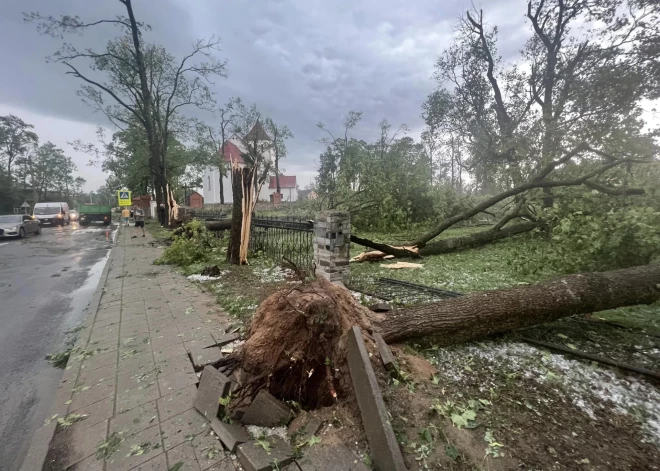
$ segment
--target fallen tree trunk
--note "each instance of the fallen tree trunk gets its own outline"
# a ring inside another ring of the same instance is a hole
[[[601,311],[620,307],[653,303],[660,298],[660,265],[655,264],[614,271],[571,275],[534,285],[493,291],[480,292],[431,304],[398,310],[392,315],[380,320],[375,326],[386,342],[391,343],[420,337],[433,336],[436,344],[447,345],[469,341],[512,330],[527,327],[572,315]]]
[[[422,256],[434,255],[452,252],[457,250],[485,245],[492,242],[530,231],[539,226],[536,222],[527,221],[522,223],[495,230],[494,228],[487,230],[464,236],[446,239],[431,243],[419,251]]]
[[[232,226],[232,222],[231,218],[226,220],[216,221],[210,221],[205,223],[207,229],[211,231],[215,231],[230,230]]]
[[[452,252],[458,250],[485,245],[492,242],[530,231],[539,225],[532,221],[527,221],[522,223],[499,229],[494,228],[469,235],[441,240],[428,245],[416,252],[416,247],[408,248],[375,242],[355,235],[351,235],[351,242],[370,248],[377,250],[386,254],[401,258],[407,257],[416,258],[420,258],[423,256],[434,255]]]

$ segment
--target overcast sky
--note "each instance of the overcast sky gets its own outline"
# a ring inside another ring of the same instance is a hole
[[[378,121],[386,117],[393,125],[407,123],[416,137],[422,129],[421,104],[435,85],[432,79],[433,65],[440,53],[448,44],[458,17],[470,4],[464,1],[409,0],[134,0],[135,16],[154,27],[145,39],[163,45],[178,58],[186,53],[195,39],[215,35],[222,39],[222,56],[228,60],[228,78],[216,80],[215,89],[220,103],[232,96],[240,96],[247,104],[256,103],[264,114],[289,127],[296,138],[288,142],[289,156],[281,165],[289,175],[297,174],[302,188],[313,179],[321,146],[317,141],[322,135],[315,123],[322,121],[337,130],[349,110],[362,111],[365,117],[355,134],[366,139],[375,136]],[[61,42],[36,33],[35,25],[22,22],[22,11],[54,15],[69,14],[91,21],[126,14],[118,0],[4,0],[0,22],[0,115],[15,114],[34,125],[43,143],[49,140],[67,151],[77,164],[80,175],[87,179],[87,190],[94,190],[104,183],[106,177],[99,168],[87,166],[88,156],[75,152],[67,143],[78,139],[94,143],[96,125],[109,126],[104,118],[81,102],[75,93],[80,83],[64,73],[64,66],[46,63],[45,59]],[[500,53],[515,54],[529,33],[524,18],[526,3],[520,0],[474,1],[474,5],[485,9],[487,21],[500,27]],[[109,27],[90,31],[83,37],[67,38],[78,44],[90,44],[99,49],[117,32],[116,28]]]

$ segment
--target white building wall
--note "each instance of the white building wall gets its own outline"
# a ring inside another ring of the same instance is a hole
[[[203,179],[203,191],[204,203],[212,204],[216,203],[220,203],[219,186],[219,172],[217,168],[213,167],[207,167]]]

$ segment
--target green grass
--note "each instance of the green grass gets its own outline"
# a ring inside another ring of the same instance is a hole
[[[524,259],[525,252],[534,243],[536,249],[545,242],[537,238],[532,240],[526,234],[480,247],[452,253],[425,257],[421,260],[410,260],[423,264],[423,268],[394,270],[380,267],[381,265],[394,262],[351,263],[351,278],[357,286],[379,277],[387,277],[464,293],[505,288],[517,285],[535,283],[562,275],[548,270],[530,274],[517,265]],[[599,312],[596,317],[655,335],[660,334],[660,302],[649,306],[634,306]],[[360,237],[365,237],[380,242],[398,244],[414,239],[414,234],[398,233],[360,233]],[[467,227],[447,230],[438,239],[461,236],[483,230],[483,227]],[[350,256],[354,256],[367,249],[353,243]]]
[[[145,219],[145,227],[155,239],[159,240],[163,240],[171,238],[171,230],[162,227],[157,220],[153,219]]]
[[[391,262],[359,263],[351,264],[351,278],[360,281],[371,278],[386,277],[432,286],[439,288],[466,293],[478,291],[504,288],[520,284],[533,283],[549,277],[550,273],[522,275],[511,262],[514,250],[520,250],[515,244],[523,243],[524,238],[514,238],[482,247],[446,254],[425,257],[421,260],[411,260],[423,264],[423,268],[394,270],[380,267]],[[396,244],[404,241],[405,234],[366,234],[363,236],[379,241]],[[451,229],[442,234],[441,238],[457,237],[485,229],[483,228],[471,228]],[[354,256],[363,251],[363,247],[352,245],[351,256]]]

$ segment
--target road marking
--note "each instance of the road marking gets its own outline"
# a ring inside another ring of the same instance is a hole
[[[7,242],[3,243],[0,243],[0,246],[6,245],[9,243]]]

